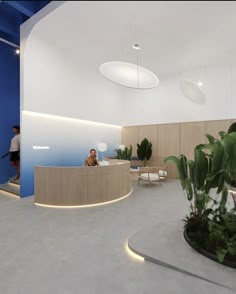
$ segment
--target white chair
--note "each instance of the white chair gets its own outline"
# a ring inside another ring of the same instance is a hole
[[[161,184],[161,180],[159,174],[159,169],[156,167],[140,167],[139,171],[138,184],[138,186],[141,180],[146,181],[148,182],[149,186],[151,186],[153,182],[158,182],[156,183]]]
[[[167,168],[168,167],[159,169],[158,173],[161,180],[163,181],[167,181],[168,171],[167,172]]]

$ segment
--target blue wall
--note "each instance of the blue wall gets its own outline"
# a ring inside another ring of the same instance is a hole
[[[110,156],[115,155],[114,151],[121,143],[121,127],[105,124],[91,122],[51,115],[41,114],[23,110],[22,115],[21,150],[21,197],[29,196],[34,194],[34,166],[40,165],[45,166],[82,166],[86,157],[87,157],[91,148],[98,149],[98,144],[104,142],[107,144],[108,148],[106,152],[104,152],[104,156]],[[35,149],[34,146],[47,147],[49,149]],[[101,153],[98,151],[99,160],[102,161]]]
[[[19,125],[20,117],[20,96],[19,85],[20,81],[19,68],[19,56],[15,54],[15,49],[7,44],[0,42],[0,156],[1,156],[9,151],[10,141],[13,136],[12,127],[14,125]],[[16,175],[15,169],[10,166],[9,155],[3,159],[0,159],[0,184],[8,181],[9,177],[12,177]]]

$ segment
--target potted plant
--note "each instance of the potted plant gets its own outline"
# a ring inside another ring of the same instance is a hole
[[[152,143],[147,140],[149,139],[144,138],[140,144],[137,143],[137,153],[139,160],[144,161],[144,166],[148,165],[147,164],[147,161],[150,160],[150,159],[152,155]]]
[[[184,219],[185,225],[184,235],[187,242],[197,250],[210,258],[236,268],[236,211],[234,207],[228,207],[227,203],[229,186],[234,185],[236,176],[236,133],[234,127],[231,125],[227,133],[223,132],[219,132],[221,139],[219,140],[210,135],[206,135],[208,139],[209,143],[205,145],[201,144],[196,146],[194,152],[194,160],[189,160],[182,153],[179,157],[171,156],[165,158],[164,162],[172,161],[176,164],[178,171],[181,184],[189,202],[190,212],[188,216]]]
[[[234,205],[236,210],[236,178],[235,176],[232,182],[229,186],[229,191],[233,199]],[[228,130],[228,133],[232,133],[235,132],[236,134],[236,122],[232,124],[231,125]]]
[[[115,158],[118,159],[128,160],[130,161],[132,153],[132,146],[131,144],[129,148],[124,145],[120,145],[119,148],[114,150],[116,153],[116,154]]]

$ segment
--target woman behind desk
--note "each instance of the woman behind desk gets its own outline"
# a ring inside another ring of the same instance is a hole
[[[90,152],[90,156],[87,157],[85,161],[85,166],[99,166],[99,161],[97,159],[96,151],[95,149],[91,149]]]

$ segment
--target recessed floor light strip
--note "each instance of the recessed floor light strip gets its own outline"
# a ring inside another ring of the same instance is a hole
[[[148,261],[173,270],[190,276],[206,281],[224,288],[230,289],[235,291],[235,290],[229,287],[224,285],[210,280],[195,274],[172,265],[164,262],[155,258],[151,257],[140,252],[139,252],[130,246],[129,242],[128,245],[128,246],[131,251],[133,251],[134,254],[139,256],[143,258],[146,261]]]
[[[0,194],[2,194],[2,196],[8,196],[18,199],[20,199],[20,196],[16,194],[12,193],[2,190],[0,190]]]
[[[137,260],[144,262],[145,260],[143,257],[136,253],[137,252],[131,249],[130,248],[128,242],[128,240],[125,245],[126,250],[130,256],[131,256]]]
[[[131,195],[131,194],[133,190],[131,188],[131,191],[126,195],[117,199],[105,202],[93,204],[83,205],[68,206],[50,205],[38,203],[35,203],[35,205],[44,207],[55,208],[78,208],[93,207],[105,205],[113,203],[121,200]]]
[[[19,187],[21,185],[11,182],[10,182],[7,184],[13,187]]]

